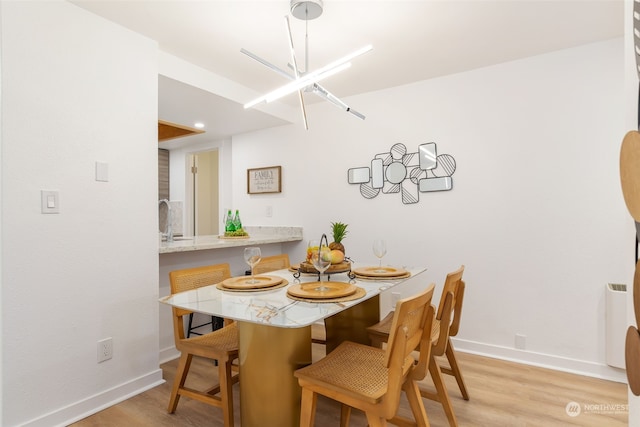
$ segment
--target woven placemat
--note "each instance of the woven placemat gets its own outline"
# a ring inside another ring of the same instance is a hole
[[[389,281],[411,277],[411,273],[407,271],[407,273],[401,275],[395,276],[384,276],[380,277],[374,276],[365,276],[357,274],[353,274],[357,280],[372,281]]]
[[[337,298],[325,299],[318,299],[302,298],[290,295],[291,294],[287,293],[287,297],[291,299],[304,302],[317,303],[334,303],[345,302],[354,300],[362,298],[366,295],[366,290],[360,287],[356,287],[357,289],[355,293],[347,296]]]
[[[270,287],[266,287],[247,289],[232,288],[228,288],[224,286],[220,283],[216,284],[216,286],[219,290],[231,292],[255,292],[268,291],[281,288],[288,285],[290,283],[285,279],[280,283]]]
[[[295,297],[313,299],[332,299],[344,297],[354,294],[357,290],[357,288],[354,284],[342,282],[328,281],[305,282],[293,285],[286,290],[288,294]]]
[[[387,266],[368,266],[366,267],[361,267],[353,269],[352,272],[357,275],[364,276],[380,278],[381,277],[398,277],[409,272],[403,268],[398,268]]]
[[[284,278],[277,276],[262,274],[249,276],[247,275],[232,277],[219,282],[227,289],[250,289],[269,288],[281,283]]]

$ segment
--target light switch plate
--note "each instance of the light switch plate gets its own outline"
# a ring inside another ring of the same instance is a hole
[[[59,213],[59,192],[56,190],[41,190],[41,213],[46,214],[55,214]]]

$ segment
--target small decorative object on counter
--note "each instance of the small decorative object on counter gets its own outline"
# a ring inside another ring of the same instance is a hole
[[[243,229],[242,224],[239,213],[239,210],[235,210],[235,215],[233,219],[233,224],[235,228],[235,230],[241,230]]]
[[[230,212],[230,210],[226,209],[224,209],[223,212],[222,227],[226,230],[227,219]]]
[[[236,230],[231,211],[231,209],[229,209],[226,215],[225,228],[225,234],[230,232],[234,232]]]
[[[347,229],[348,225],[340,222],[331,223],[333,238],[333,242],[329,244],[330,250],[340,250],[344,254],[346,253],[344,245],[342,244],[342,240],[344,239],[347,233]]]
[[[239,210],[235,210],[235,217],[232,213],[231,208],[227,213],[224,236],[219,236],[226,238],[248,238],[249,236],[247,232],[243,228],[240,217]]]

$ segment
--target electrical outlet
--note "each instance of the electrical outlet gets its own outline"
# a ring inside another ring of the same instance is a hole
[[[111,359],[113,356],[113,341],[111,337],[98,341],[97,346],[97,362],[100,363],[107,360]]]

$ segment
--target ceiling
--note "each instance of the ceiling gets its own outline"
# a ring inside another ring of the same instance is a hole
[[[482,67],[624,35],[624,0],[585,1],[581,0],[509,0],[487,1],[481,0],[399,1],[325,0],[323,14],[315,20],[307,21],[290,18],[298,65],[304,67],[305,31],[308,35],[309,70],[313,71],[367,44],[373,44],[372,51],[352,61],[352,67],[323,81],[323,86],[340,98]],[[240,52],[241,47],[285,70],[290,62],[284,16],[290,13],[290,1],[211,0],[207,1],[73,0],[74,4],[157,41],[162,51],[187,61],[249,89],[258,96],[285,84],[288,80]],[[254,109],[246,110],[241,105],[251,99],[230,100],[160,75],[159,82],[159,119],[191,126],[196,120],[205,123],[206,134],[176,139],[167,148],[197,141],[225,138],[232,135],[287,123],[281,119]],[[293,106],[297,105],[296,95],[289,95],[280,102]],[[305,93],[305,103],[319,102],[315,95]],[[366,114],[366,105],[353,105],[354,109]],[[337,109],[335,114],[346,114]]]

